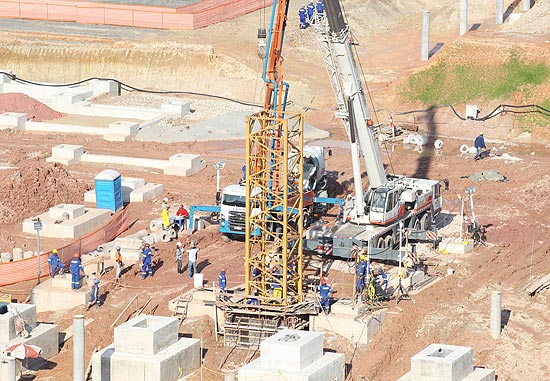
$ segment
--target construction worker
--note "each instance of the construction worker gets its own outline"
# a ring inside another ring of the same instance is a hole
[[[254,267],[252,271],[252,279],[254,279],[260,276],[261,272],[259,268],[255,267]]]
[[[323,0],[317,0],[316,5],[316,9],[318,16],[319,17],[323,16],[324,12],[324,7]],[[331,150],[329,150],[329,158],[331,155]]]
[[[198,255],[199,250],[196,246],[194,241],[191,241],[190,247],[191,248],[187,250],[188,256],[188,276],[189,278],[193,277],[194,274],[197,273],[197,266],[196,266]]]
[[[182,262],[183,258],[183,251],[182,244],[181,242],[177,242],[176,247],[176,253],[177,269],[178,275],[182,275],[184,271],[183,270],[183,266]]]
[[[161,216],[163,228],[164,229],[166,230],[170,224],[169,211],[170,207],[168,206],[167,206],[161,210]]]
[[[310,25],[314,24],[314,16],[315,6],[313,2],[313,0],[310,0],[310,2],[307,6],[307,16],[308,22]]]
[[[90,295],[90,298],[87,306],[87,310],[89,310],[92,305],[95,304],[98,309],[100,306],[100,301],[99,294],[100,296],[99,290],[99,286],[100,280],[95,278]]]
[[[333,288],[326,284],[326,281],[324,277],[321,277],[320,282],[321,283],[318,287],[320,294],[320,303],[321,307],[325,314],[329,314],[330,312],[330,304],[331,294],[335,293],[336,292]]]
[[[189,218],[189,211],[185,208],[183,204],[180,204],[176,213],[175,217],[173,217],[174,222],[179,226],[179,230],[187,229],[186,228],[187,224],[186,222]]]
[[[146,243],[143,250],[142,251],[142,279],[145,279],[148,274],[151,278],[153,276],[152,265],[152,251],[150,248],[150,244]]]
[[[299,24],[300,29],[305,29],[307,26],[307,11],[305,5],[301,5],[303,6],[299,9],[299,14],[300,26]]]
[[[480,133],[476,138],[474,142],[474,145],[476,149],[477,155],[476,153],[476,158],[482,159],[481,158],[482,149],[486,149],[486,147],[484,139],[483,132],[480,132]]]
[[[382,289],[383,293],[383,298],[387,300],[387,298],[388,278],[382,267],[380,267],[377,274],[376,279],[379,283]]]
[[[226,276],[226,269],[224,268],[223,267],[219,275],[218,280],[219,287],[221,292],[226,292],[227,281]]]
[[[70,263],[70,269],[72,277],[71,287],[74,291],[75,290],[80,288],[81,274],[85,276],[85,275],[82,264],[80,258],[80,254],[76,253]]]
[[[53,248],[52,253],[48,259],[48,263],[50,271],[50,275],[53,279],[57,273],[58,269],[60,271],[64,269],[64,267],[59,257],[58,256],[58,250]]]
[[[355,203],[353,198],[351,194],[347,194],[347,195],[344,202],[343,209],[344,209],[343,213],[343,217],[342,222],[346,222],[352,211]]]
[[[117,281],[120,280],[121,274],[121,272],[123,265],[120,246],[116,246],[115,249],[115,268],[116,272],[115,273],[115,277]]]

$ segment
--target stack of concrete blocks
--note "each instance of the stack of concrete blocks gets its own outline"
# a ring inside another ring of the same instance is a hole
[[[187,154],[179,153],[169,157],[168,164],[164,170],[164,174],[168,175],[183,176],[190,176],[200,171],[206,167],[206,163],[200,159],[200,155],[192,154]]]
[[[47,360],[59,353],[58,325],[52,324],[41,323],[37,325],[36,320],[37,308],[32,304],[7,303],[8,312],[0,316],[0,348],[23,343],[24,344],[39,346],[42,350],[41,359],[29,359],[25,362],[26,366],[30,369],[36,370],[44,359]],[[25,338],[17,335],[15,326],[16,316],[20,316],[25,322],[25,328],[29,335]],[[22,362],[17,362],[19,370]]]
[[[74,239],[86,235],[99,227],[109,220],[111,216],[111,211],[106,209],[87,208],[83,205],[71,204],[59,204],[50,208],[48,212],[43,213],[38,216],[23,220],[23,232],[31,234],[35,234],[33,219],[40,218],[43,227],[40,233],[43,237],[65,238]]]
[[[88,301],[91,290],[87,285],[85,278],[81,276],[80,283],[80,288],[76,289],[72,289],[72,275],[67,273],[62,275],[56,275],[55,278],[49,278],[43,281],[31,290],[31,301],[36,307],[36,312],[57,311],[64,310],[85,305]]]
[[[200,340],[188,338],[178,338],[178,332],[179,322],[177,318],[145,315],[140,315],[115,328],[114,335],[114,343],[93,355],[92,360],[92,381],[140,381],[151,380],[174,381],[181,379],[197,370],[200,366],[201,358]]]
[[[164,191],[163,184],[151,183],[146,183],[144,178],[138,178],[122,177],[121,181],[122,185],[122,195],[124,203],[137,202],[144,202],[149,201],[162,195],[163,191]],[[84,197],[85,202],[95,203],[96,201],[95,189],[85,192]]]
[[[103,136],[104,139],[108,141],[126,141],[133,140],[138,133],[140,129],[139,123],[132,122],[126,121],[118,121],[113,123],[109,124],[108,131]]]
[[[345,376],[344,354],[329,352],[323,353],[323,333],[285,329],[264,340],[260,345],[260,357],[245,365],[238,370],[238,381],[284,381],[288,380],[299,381],[343,381]]]
[[[358,342],[364,344],[368,344],[380,329],[386,316],[387,309],[381,309],[367,313],[367,306],[362,304],[353,305],[350,300],[341,299],[331,305],[331,311],[329,315],[310,316],[310,325],[313,329],[317,330],[321,329],[335,332],[344,337],[354,342]]]
[[[27,119],[27,114],[25,113],[9,112],[5,112],[0,115],[0,130],[9,129],[14,129],[19,130],[24,129]]]
[[[495,381],[495,371],[490,369],[473,367],[473,349],[468,347],[440,344],[432,344],[411,358],[411,371],[397,381]]]

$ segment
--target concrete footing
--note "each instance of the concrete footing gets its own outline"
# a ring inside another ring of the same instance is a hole
[[[459,238],[448,238],[439,243],[438,249],[440,252],[444,252],[452,254],[465,254],[473,251],[474,245],[473,240],[467,240],[460,242]]]
[[[57,162],[66,165],[71,165],[83,162],[99,163],[115,165],[118,164],[153,168],[163,170],[163,174],[178,176],[190,176],[200,171],[206,167],[206,163],[200,159],[200,155],[179,153],[172,156],[167,160],[127,157],[107,155],[83,154],[83,146],[64,144],[52,147],[52,156],[45,160],[49,162]]]
[[[31,292],[31,301],[36,307],[36,312],[55,311],[68,309],[87,304],[91,290],[85,284],[80,288],[75,290],[71,289],[71,274],[59,275],[54,278],[47,279],[40,284],[34,287]]]
[[[440,344],[432,344],[411,358],[411,371],[397,380],[400,381],[495,381],[495,371],[483,368],[474,368],[473,361],[473,349],[468,347]]]
[[[122,177],[121,181],[122,183],[122,197],[124,203],[137,202],[144,202],[149,201],[163,194],[164,188],[162,184],[152,183],[146,183],[144,178],[134,178]],[[84,193],[84,202],[96,203],[96,198],[95,189],[93,189]]]
[[[139,381],[152,380],[175,381],[182,378],[198,369],[201,362],[200,341],[196,339],[178,337],[178,322],[177,318],[141,315],[115,328],[115,343],[92,355],[92,381]]]
[[[240,368],[238,372],[238,380],[243,381],[261,380],[274,381],[290,380],[303,381],[339,381],[344,380],[345,372],[344,355],[340,353],[323,352],[323,334],[319,332],[311,332],[295,330],[283,330],[263,341],[260,346],[260,357]]]
[[[75,239],[93,231],[108,221],[111,216],[111,211],[105,209],[85,208],[84,205],[66,204],[59,204],[49,209],[51,210],[34,217],[23,220],[22,227],[24,233],[35,234],[33,219],[40,218],[43,227],[40,234],[45,237],[64,238]]]

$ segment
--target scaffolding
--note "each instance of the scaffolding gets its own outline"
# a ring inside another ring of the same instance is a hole
[[[246,243],[245,294],[265,304],[283,306],[296,304],[303,301],[302,279],[303,180],[303,115],[287,113],[282,117],[273,112],[262,111],[247,118],[246,215],[248,219],[246,226]]]

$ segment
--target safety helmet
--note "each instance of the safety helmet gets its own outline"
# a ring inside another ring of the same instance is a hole
[[[226,272],[226,268],[222,268],[222,270],[221,270],[224,274]]]
[[[364,261],[367,259],[365,255],[361,255],[360,258],[363,262]]]
[[[53,254],[57,254],[58,252],[58,250],[54,248],[52,251]]]
[[[169,201],[168,197],[164,197],[163,200],[164,202],[168,202]]]
[[[100,282],[100,280],[99,279],[95,279],[94,282],[95,284],[99,284]]]
[[[182,245],[182,243],[181,242],[177,242],[176,246],[177,245],[179,247],[183,246]]]
[[[146,247],[150,247],[150,244],[149,243],[145,243],[144,247],[145,246]]]
[[[320,278],[320,282],[322,285],[326,285],[326,281],[324,277],[322,277]]]
[[[483,135],[483,132],[480,132],[480,135]]]
[[[384,274],[384,272],[382,268],[379,268],[378,271],[379,276],[380,275]]]
[[[79,258],[80,256],[80,254],[79,253],[75,253],[74,256],[74,258]]]
[[[195,248],[195,241],[191,241],[190,245],[191,245],[192,248]]]
[[[121,247],[120,246],[116,246],[115,249],[115,250],[120,251],[121,249]]]

